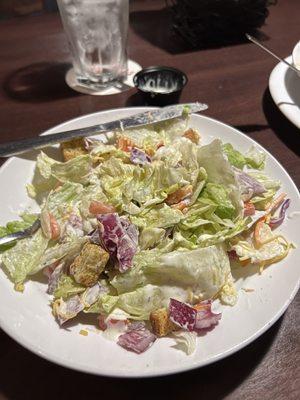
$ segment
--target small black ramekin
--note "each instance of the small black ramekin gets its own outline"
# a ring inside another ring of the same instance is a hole
[[[185,73],[175,68],[163,66],[153,66],[142,69],[133,77],[134,84],[142,96],[146,104],[161,106],[178,103],[182,90],[187,83],[188,79]]]

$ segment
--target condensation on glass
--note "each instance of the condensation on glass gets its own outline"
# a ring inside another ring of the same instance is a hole
[[[58,4],[64,28],[67,35],[73,59],[73,65],[78,82],[86,84],[96,84],[108,87],[110,82],[121,80],[127,75],[127,42],[129,11],[129,0],[58,0]]]

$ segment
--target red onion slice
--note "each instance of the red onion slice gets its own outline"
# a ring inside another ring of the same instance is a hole
[[[133,258],[137,250],[138,244],[138,229],[124,217],[121,217],[116,213],[107,214],[99,215],[97,219],[101,222],[100,231],[100,240],[103,245],[110,254],[112,256],[116,258],[118,262],[118,268],[120,272],[124,272],[131,267]]]
[[[132,351],[138,354],[142,353],[148,349],[152,345],[156,339],[156,336],[145,327],[138,323],[136,326],[129,327],[127,332],[119,336],[118,341],[119,345],[127,350]]]
[[[275,229],[276,228],[282,224],[285,218],[286,212],[288,208],[290,205],[291,200],[289,199],[287,199],[282,203],[278,218],[277,216],[270,219],[269,225],[271,229]]]
[[[133,164],[142,165],[149,164],[151,161],[151,159],[146,153],[139,149],[135,148],[134,147],[131,151],[130,159]]]

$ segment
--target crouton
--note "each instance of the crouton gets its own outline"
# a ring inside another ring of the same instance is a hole
[[[191,141],[196,144],[198,144],[200,140],[200,136],[199,133],[195,130],[191,128],[190,128],[182,135]]]
[[[162,337],[167,335],[173,331],[177,330],[178,326],[172,322],[169,318],[168,312],[166,308],[161,308],[150,313],[150,320],[152,327],[153,331],[157,336]]]
[[[108,261],[109,255],[105,250],[96,244],[86,243],[80,253],[73,262],[70,267],[70,274],[73,275],[76,282],[85,286],[88,287],[92,286],[97,283],[100,275]]]
[[[79,138],[77,139],[73,139],[73,140],[62,143],[61,143],[60,147],[62,152],[62,154],[64,161],[68,161],[72,159],[81,155],[84,155],[88,153],[85,146],[85,142],[83,138]]]

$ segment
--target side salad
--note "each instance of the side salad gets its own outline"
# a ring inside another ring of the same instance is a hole
[[[142,128],[121,131],[104,140],[82,139],[62,144],[63,162],[50,158],[42,151],[38,157],[33,182],[27,185],[28,195],[36,200],[40,206],[39,214],[22,213],[21,220],[11,222],[0,228],[0,236],[26,228],[39,218],[42,226],[32,237],[0,247],[1,264],[18,291],[23,291],[26,280],[42,270],[48,281],[47,293],[52,296],[51,307],[58,324],[63,326],[83,312],[95,314],[98,326],[105,336],[114,340],[124,348],[139,354],[147,350],[159,337],[172,336],[189,355],[195,350],[197,335],[209,332],[219,324],[222,316],[212,310],[213,301],[217,299],[223,304],[234,306],[238,297],[231,271],[233,266],[244,268],[251,264],[257,265],[258,272],[268,265],[279,261],[288,255],[291,245],[275,230],[283,221],[290,202],[285,193],[278,193],[281,183],[264,174],[265,154],[253,147],[243,154],[229,144],[216,139],[207,145],[202,145],[200,133],[189,127],[189,117],[185,115],[180,118]]]

